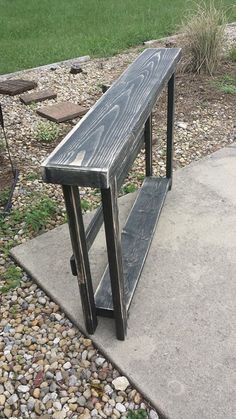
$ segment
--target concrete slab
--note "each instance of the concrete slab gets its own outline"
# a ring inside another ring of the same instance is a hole
[[[94,342],[131,380],[165,417],[177,419],[233,419],[236,415],[236,399],[235,395],[236,379],[235,333],[236,307],[235,303],[236,285],[236,147],[228,147],[175,173],[173,189],[168,195],[139,284],[134,297],[128,323],[128,335],[125,342],[116,341],[113,320],[99,318],[99,326],[93,338]],[[62,226],[12,250],[12,254],[53,299],[59,303],[68,315],[80,329],[84,331],[79,294],[75,278],[71,275],[68,260],[71,253],[67,227]],[[91,251],[92,271],[96,282],[106,264],[104,253],[105,248],[102,232]],[[129,196],[121,201],[121,212],[124,219],[133,198]]]

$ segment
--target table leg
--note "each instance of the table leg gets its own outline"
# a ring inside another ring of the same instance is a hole
[[[80,196],[78,186],[67,186],[63,185],[62,187],[68,216],[68,221],[72,246],[77,271],[77,275],[80,292],[86,330],[89,334],[93,334],[95,332],[97,325],[96,309],[94,300],[94,296],[91,277],[88,253],[85,233],[83,219],[80,202]]]
[[[127,327],[127,315],[124,291],[124,284],[122,260],[121,245],[121,237],[119,227],[117,193],[116,179],[108,189],[101,189],[103,211],[108,257],[112,294],[114,314],[116,325],[116,335],[119,340],[124,340],[125,338]]]
[[[175,74],[173,74],[168,83],[167,115],[167,143],[166,164],[166,177],[170,179],[170,184],[169,189],[171,189],[172,183],[173,161],[173,137],[174,115],[174,96],[175,78]]]
[[[153,173],[152,168],[152,114],[150,114],[145,124],[144,134],[145,148],[145,163],[146,177],[151,176],[152,176]]]

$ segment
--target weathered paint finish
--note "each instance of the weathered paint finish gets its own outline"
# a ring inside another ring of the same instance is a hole
[[[43,164],[45,181],[53,183],[100,187],[108,188],[114,177],[120,164],[130,151],[151,112],[153,107],[165,84],[172,75],[180,58],[180,49],[175,48],[171,49],[150,49],[144,51],[128,68],[121,76],[90,110],[87,114],[58,146]]]
[[[78,281],[83,309],[85,325],[88,332],[89,333],[93,334],[97,326],[97,321],[93,289],[90,270],[87,247],[80,201],[79,189],[75,186],[63,186],[63,190],[68,218],[71,241],[75,259]]]
[[[124,340],[127,328],[127,314],[145,261],[167,192],[171,188],[172,174],[172,158],[174,103],[174,74],[176,65],[180,58],[180,49],[162,49],[146,49],[100,99],[77,126],[70,132],[43,164],[43,177],[48,182],[63,184],[63,188],[74,255],[71,259],[72,270],[78,277],[86,327],[89,333],[93,333],[97,324],[96,314],[115,317],[117,339]],[[168,84],[167,129],[167,155],[166,178],[161,179],[152,177],[152,127],[151,114],[156,101],[166,83]],[[144,144],[145,147],[146,178],[128,219],[121,237],[120,233],[117,200],[119,190],[136,157]],[[108,266],[94,297],[88,256],[88,252],[104,220],[108,259]],[[103,202],[85,232],[81,210],[78,186],[100,187]]]

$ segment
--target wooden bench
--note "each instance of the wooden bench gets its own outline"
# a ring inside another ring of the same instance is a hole
[[[181,54],[180,49],[149,49],[145,50],[127,69],[56,148],[43,163],[43,177],[46,182],[62,185],[67,213],[76,270],[80,291],[86,328],[88,333],[93,334],[97,325],[97,314],[115,318],[117,339],[125,340],[127,325],[127,315],[144,263],[167,192],[171,188],[172,176],[172,156],[174,101],[174,73]],[[166,178],[157,178],[152,176],[152,110],[165,84],[168,82]],[[146,177],[121,235],[119,228],[117,197],[121,186],[136,157],[145,144]],[[101,226],[104,220],[108,258],[108,266],[94,295],[90,269],[88,252]],[[100,188],[102,203],[85,232],[80,202],[79,185]]]

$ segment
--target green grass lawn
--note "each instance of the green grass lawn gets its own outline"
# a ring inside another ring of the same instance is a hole
[[[145,40],[164,36],[173,33],[181,22],[184,14],[195,2],[191,0],[62,0],[0,0],[0,74],[50,63],[83,55],[102,56],[112,55],[130,46],[138,44]],[[228,11],[229,21],[236,20],[236,12],[235,8]],[[234,0],[223,0],[220,2],[227,7],[234,5]]]

